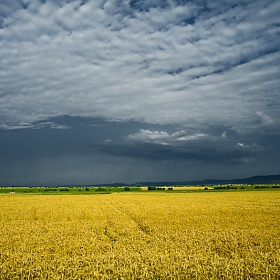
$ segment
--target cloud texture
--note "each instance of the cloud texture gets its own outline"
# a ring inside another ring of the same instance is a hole
[[[131,119],[154,123],[180,123],[193,118],[201,122],[245,127],[257,120],[256,112],[261,112],[272,118],[277,118],[276,110],[271,111],[269,106],[279,106],[279,82],[279,18],[280,6],[278,1],[245,1],[239,5],[220,5],[215,1],[205,1],[198,5],[193,2],[180,2],[170,1],[162,5],[153,1],[61,1],[25,1],[13,7],[2,8],[8,5],[4,2],[1,7],[8,15],[2,15],[0,35],[1,39],[1,113],[2,125],[12,125],[20,123],[28,123],[53,116],[68,115],[99,117],[115,120],[127,120]]]
[[[71,129],[71,123],[56,123],[52,120],[64,116],[102,119],[112,123],[140,123],[138,131],[127,128],[117,142],[108,134],[98,148],[111,155],[116,147],[120,147],[121,154],[148,158],[147,151],[151,148],[161,158],[200,158],[203,149],[203,159],[216,159],[220,162],[227,157],[227,162],[244,162],[260,153],[266,153],[268,145],[271,149],[279,149],[269,139],[272,134],[279,138],[280,120],[280,47],[280,2],[275,0],[212,1],[208,0],[194,1],[159,1],[79,0],[13,1],[3,0],[0,5],[0,128],[4,130],[41,128]]]

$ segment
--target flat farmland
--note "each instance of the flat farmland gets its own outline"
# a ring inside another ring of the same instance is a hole
[[[0,195],[0,279],[280,279],[280,191],[273,191],[177,193],[122,193],[87,195],[42,195],[19,194],[14,195],[4,194]]]

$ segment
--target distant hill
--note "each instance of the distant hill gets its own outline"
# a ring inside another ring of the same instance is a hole
[[[186,186],[189,185],[193,186],[197,185],[206,185],[229,184],[247,184],[270,183],[280,183],[280,174],[278,175],[256,176],[251,177],[247,178],[235,179],[228,180],[214,179],[209,179],[198,181],[174,181],[152,182],[138,182],[134,184],[117,183],[101,184],[79,185],[59,185],[59,187],[89,187],[93,185],[95,186],[102,187],[120,187],[136,185],[149,186],[173,186],[177,185],[178,186],[182,185]],[[23,185],[19,186],[12,186],[15,187],[23,187]],[[38,187],[40,186],[39,184]]]
[[[139,182],[136,184],[140,184],[144,186],[158,186],[179,185],[205,185],[226,184],[246,184],[267,183],[280,183],[280,174],[276,175],[258,176],[248,177],[250,178],[233,179],[229,180],[213,179],[208,179],[200,181],[183,181],[167,182],[169,181],[161,182]]]

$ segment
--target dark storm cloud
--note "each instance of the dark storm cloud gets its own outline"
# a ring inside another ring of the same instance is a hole
[[[199,130],[204,130],[204,134],[199,133],[195,125],[187,129],[174,131],[174,126],[164,126],[150,125],[134,122],[125,123],[121,122],[107,122],[101,119],[68,117],[50,119],[46,122],[37,122],[34,129],[25,129],[1,130],[0,137],[1,148],[0,153],[0,167],[1,184],[61,184],[89,184],[122,182],[131,183],[144,180],[180,180],[211,177],[223,177],[225,173],[232,177],[234,177],[249,173],[244,172],[244,164],[249,165],[257,159],[255,170],[264,170],[264,166],[258,167],[258,158],[263,157],[267,149],[253,142],[261,140],[260,136],[242,139],[234,131],[224,131],[225,127],[209,128],[200,126]],[[276,155],[280,151],[276,148],[280,138],[275,137],[262,140],[271,146],[271,152]],[[57,127],[68,127],[71,123],[71,129],[53,129]],[[267,158],[275,163],[274,158]],[[141,129],[144,125],[145,129]]]
[[[39,161],[40,156],[46,160],[50,152],[52,159],[56,155],[62,158],[83,156],[85,162],[91,162],[91,157],[121,158],[125,167],[124,159],[138,159],[147,162],[163,161],[198,162],[205,164],[204,172],[209,167],[208,162],[253,166],[253,162],[260,167],[261,157],[268,162],[280,148],[275,139],[279,139],[280,123],[280,78],[280,35],[280,2],[275,0],[257,1],[182,1],[155,1],[83,0],[9,1],[0,2],[0,128],[3,134],[10,133],[12,144],[8,145],[3,135],[0,139],[4,144],[1,153],[6,159],[18,153],[22,160],[32,153],[32,163]],[[29,138],[24,134],[24,130],[31,133]],[[68,138],[63,146],[63,135]],[[87,123],[82,127],[81,118]]]

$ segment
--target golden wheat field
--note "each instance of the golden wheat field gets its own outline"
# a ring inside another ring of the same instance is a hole
[[[280,279],[280,191],[253,192],[226,192],[176,193],[124,193],[89,195],[0,195],[0,279]]]

